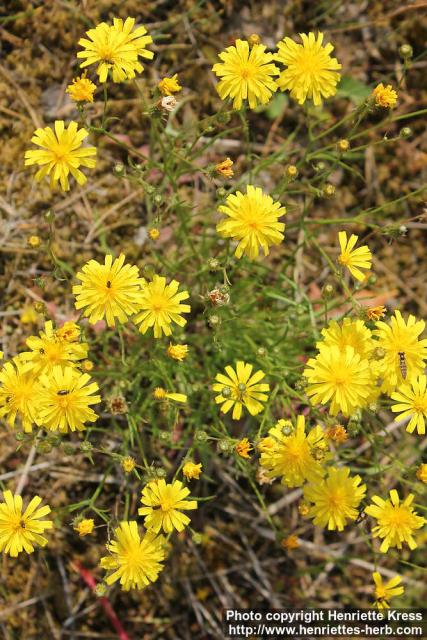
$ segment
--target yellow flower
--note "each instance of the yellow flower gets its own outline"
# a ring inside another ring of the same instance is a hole
[[[235,252],[236,258],[241,258],[244,253],[251,259],[258,257],[260,246],[265,255],[269,255],[269,246],[280,244],[284,238],[283,232],[285,228],[285,224],[277,221],[286,213],[286,208],[281,206],[280,202],[274,202],[271,197],[263,193],[261,188],[248,185],[246,194],[242,194],[239,190],[236,194],[231,194],[227,197],[225,205],[219,206],[219,211],[228,217],[217,224],[217,231],[225,238],[233,238],[239,242]]]
[[[427,419],[427,379],[426,375],[422,375],[417,378],[414,377],[409,383],[398,387],[397,391],[391,394],[392,400],[396,400],[398,404],[392,405],[391,410],[394,412],[403,412],[397,417],[398,421],[410,416],[410,419],[406,429],[407,432],[412,433],[416,428],[419,435],[424,435],[426,431],[425,426],[425,419]]]
[[[325,472],[321,463],[317,458],[319,451],[324,461],[328,456],[328,445],[321,427],[317,426],[306,435],[305,419],[303,415],[298,415],[295,430],[289,421],[280,420],[269,431],[269,436],[261,440],[258,447],[261,452],[260,465],[268,470],[269,478],[282,477],[281,483],[291,488],[302,486],[305,481],[319,482]]]
[[[424,483],[427,483],[427,464],[421,464],[419,468],[417,470],[416,475],[417,479]]]
[[[127,591],[134,588],[142,589],[151,583],[156,581],[160,572],[163,568],[163,562],[165,555],[163,538],[155,535],[151,532],[146,532],[143,538],[139,536],[137,521],[124,521],[114,530],[115,540],[106,545],[112,555],[101,557],[100,566],[110,572],[105,579],[106,584],[110,585],[119,580],[123,590]]]
[[[38,248],[41,244],[41,240],[39,236],[35,235],[32,235],[27,238],[27,244],[32,248]]]
[[[249,453],[252,449],[252,448],[248,439],[249,438],[244,438],[238,442],[235,446],[235,450],[238,455],[243,458],[249,459],[250,457],[250,453]]]
[[[376,321],[377,321],[384,317],[387,312],[387,310],[385,306],[381,305],[374,307],[368,307],[366,310],[366,314],[369,320]]]
[[[319,481],[312,482],[304,487],[304,499],[314,504],[310,508],[308,515],[315,525],[332,530],[342,531],[348,522],[358,517],[357,509],[366,492],[366,485],[361,483],[361,477],[357,475],[351,478],[349,467],[329,468],[327,477]]]
[[[200,463],[196,464],[190,461],[189,461],[184,464],[183,469],[183,474],[187,480],[196,479],[198,480],[202,471],[202,464]]]
[[[89,372],[93,370],[94,366],[93,362],[89,360],[84,360],[81,364],[81,369],[86,372]]]
[[[153,229],[150,229],[148,233],[149,233],[150,238],[154,241],[158,239],[160,235],[160,233],[159,229],[155,228],[151,228]]]
[[[400,502],[399,496],[397,490],[390,490],[390,500],[384,500],[376,495],[372,497],[372,504],[365,508],[365,512],[377,520],[377,525],[373,527],[372,531],[373,537],[379,537],[383,539],[380,549],[381,553],[386,553],[390,547],[402,548],[402,543],[407,543],[411,550],[416,549],[417,545],[412,533],[424,525],[425,519],[417,514],[411,505],[414,498],[414,494],[409,494],[403,502]]]
[[[179,393],[168,393],[165,389],[160,387],[156,387],[153,392],[153,395],[156,400],[164,400],[168,399],[176,402],[187,403],[187,395]]]
[[[197,502],[194,500],[186,500],[190,493],[189,489],[185,487],[182,482],[175,480],[170,484],[166,484],[164,479],[154,481],[150,482],[143,488],[141,502],[144,506],[138,510],[139,515],[145,516],[144,523],[147,529],[151,530],[157,533],[162,529],[166,533],[170,533],[175,529],[179,532],[183,530],[190,522],[190,518],[181,511],[197,509]]]
[[[234,109],[240,109],[244,101],[248,100],[250,109],[255,109],[259,103],[266,104],[277,89],[277,85],[273,77],[279,75],[279,69],[273,64],[274,56],[270,53],[265,52],[266,46],[256,43],[251,49],[248,42],[238,39],[235,44],[219,54],[221,62],[214,65],[212,70],[221,79],[216,88],[222,100],[229,96],[233,101]]]
[[[232,167],[234,163],[228,156],[226,159],[219,163],[215,165],[215,171],[224,177],[229,178],[233,176],[234,174],[234,170],[233,172]]]
[[[145,280],[139,277],[138,267],[134,265],[124,264],[125,257],[122,253],[116,260],[109,254],[105,256],[104,265],[92,259],[82,267],[82,271],[75,276],[82,284],[73,286],[73,292],[76,298],[75,309],[85,309],[83,315],[89,318],[89,323],[94,324],[105,317],[108,325],[114,327],[116,318],[122,323],[127,321],[128,317],[139,311],[143,299],[141,287],[145,284]]]
[[[312,403],[326,404],[330,401],[330,413],[335,416],[340,410],[345,416],[349,416],[357,409],[366,406],[371,392],[372,379],[369,361],[360,357],[351,346],[346,346],[342,352],[337,346],[329,346],[320,344],[319,353],[316,358],[309,359],[303,374],[309,383],[306,391]]]
[[[369,358],[376,345],[372,337],[372,332],[366,326],[362,320],[358,319],[352,319],[347,317],[340,323],[334,320],[330,321],[328,326],[322,330],[323,341],[316,344],[318,348],[323,344],[329,346],[337,346],[342,353],[347,346],[351,346],[356,354],[363,358]]]
[[[46,176],[50,176],[50,188],[55,189],[59,183],[63,191],[68,191],[70,187],[68,177],[70,172],[80,186],[85,184],[87,179],[78,166],[94,168],[96,164],[95,156],[97,152],[95,147],[82,147],[83,140],[89,135],[85,128],[78,129],[78,124],[72,120],[66,129],[63,121],[54,121],[54,132],[50,127],[38,128],[31,139],[33,143],[41,148],[41,150],[26,150],[25,155],[25,166],[37,164],[41,167],[35,175],[36,180],[40,181]]]
[[[147,30],[142,25],[134,30],[135,18],[127,18],[124,23],[122,19],[114,18],[112,26],[103,22],[86,32],[87,38],[81,38],[78,43],[85,49],[77,53],[77,58],[86,58],[79,66],[83,68],[94,64],[98,64],[96,72],[99,77],[99,82],[104,83],[107,79],[109,70],[112,70],[112,78],[114,82],[122,82],[127,79],[135,78],[135,73],[141,73],[144,68],[137,58],[140,57],[151,60],[154,56],[153,52],[149,51],[145,47],[153,42],[151,36],[147,35]]]
[[[71,368],[54,367],[50,375],[43,374],[40,379],[43,388],[37,400],[38,410],[38,418],[37,423],[48,430],[64,432],[77,430],[82,432],[86,427],[84,422],[94,422],[98,416],[90,406],[101,402],[101,396],[92,394],[99,390],[97,383],[93,382],[88,374],[82,374]]]
[[[14,495],[8,490],[3,492],[4,502],[0,503],[0,551],[13,557],[17,557],[20,552],[24,551],[29,554],[34,551],[34,544],[43,547],[47,544],[48,540],[42,535],[45,530],[53,528],[53,522],[49,520],[40,520],[45,516],[52,511],[48,505],[38,508],[42,501],[39,496],[35,496],[30,502],[24,512],[22,512],[23,506],[22,496],[18,495]]]
[[[230,365],[225,367],[226,375],[220,373],[216,375],[216,383],[212,385],[213,391],[220,393],[215,398],[216,404],[221,404],[221,412],[226,413],[233,407],[232,419],[239,420],[242,414],[243,405],[246,407],[251,415],[256,415],[262,411],[263,407],[262,403],[269,399],[265,392],[269,390],[269,384],[259,382],[265,377],[265,373],[261,369],[252,375],[253,365],[238,360],[235,371]]]
[[[342,425],[338,424],[327,429],[325,433],[326,438],[327,438],[338,443],[344,443],[348,438],[348,434],[345,428]]]
[[[338,262],[347,268],[351,274],[356,280],[361,281],[365,280],[365,276],[360,269],[371,269],[372,255],[367,245],[364,245],[355,249],[355,245],[359,236],[352,234],[348,240],[346,231],[341,231],[339,234],[339,242],[341,249],[341,253],[338,257]]]
[[[380,368],[380,375],[383,380],[383,391],[392,392],[396,387],[424,373],[425,362],[427,358],[427,339],[418,340],[425,328],[425,321],[417,320],[413,315],[409,315],[406,322],[400,311],[396,310],[389,323],[378,321],[374,333],[378,338],[377,346],[386,354],[379,362]],[[401,357],[403,353],[406,371],[406,377],[402,376]]]
[[[20,321],[24,324],[36,324],[38,320],[38,316],[36,311],[32,305],[28,305],[28,306],[23,307],[22,311],[20,315]]]
[[[182,87],[178,84],[178,77],[176,73],[170,78],[166,77],[161,80],[158,84],[158,88],[160,92],[163,96],[169,96],[180,91],[181,91]]]
[[[171,358],[175,360],[182,361],[187,357],[188,353],[188,346],[185,344],[174,344],[170,343],[167,349],[167,355]]]
[[[289,535],[289,536],[285,538],[281,541],[281,545],[285,550],[290,551],[299,547],[299,542],[297,536],[293,535]]]
[[[124,472],[128,474],[130,473],[135,469],[136,465],[135,459],[129,456],[125,456],[121,461],[121,466]]]
[[[166,286],[166,278],[155,275],[152,280],[144,287],[139,309],[143,309],[134,317],[134,322],[140,325],[139,330],[143,335],[153,326],[154,338],[161,338],[163,333],[167,336],[171,335],[172,331],[170,325],[175,323],[182,327],[188,322],[182,316],[183,313],[188,313],[192,310],[189,304],[182,304],[182,301],[189,298],[189,293],[185,291],[178,292],[179,282],[174,279]]]
[[[61,327],[57,329],[55,333],[56,337],[67,342],[75,342],[79,339],[81,331],[79,326],[74,322],[70,321],[66,321]]]
[[[280,89],[289,90],[292,97],[302,104],[308,99],[313,100],[315,106],[322,104],[322,98],[328,98],[335,95],[337,82],[341,79],[337,70],[342,69],[336,58],[329,56],[335,47],[329,43],[323,47],[323,33],[319,32],[317,38],[312,31],[307,34],[301,33],[302,45],[287,37],[277,44],[278,52],[275,59],[288,67],[281,73],[277,83]]]
[[[378,84],[373,91],[373,94],[375,101],[376,106],[384,108],[393,108],[397,103],[397,99],[398,95],[391,85],[384,86],[383,83]]]
[[[16,416],[20,418],[24,432],[32,432],[32,426],[36,421],[39,402],[40,384],[38,378],[33,372],[30,365],[24,364],[21,358],[17,357],[10,362],[6,362],[0,372],[0,418],[6,418],[7,422],[11,427],[15,426]]]
[[[386,583],[383,583],[381,575],[377,572],[373,572],[372,576],[374,581],[375,586],[374,593],[376,600],[374,604],[379,609],[389,608],[389,600],[394,597],[404,593],[404,588],[401,584],[402,578],[398,575],[395,576]]]
[[[93,95],[96,89],[96,85],[92,81],[87,78],[85,73],[78,77],[73,79],[71,84],[68,85],[66,91],[69,94],[71,99],[76,102],[94,102]]]
[[[79,361],[87,357],[88,345],[84,343],[75,343],[67,341],[60,336],[68,332],[68,327],[61,332],[62,328],[56,331],[54,330],[52,321],[46,321],[44,331],[40,332],[39,336],[31,336],[25,341],[30,350],[21,354],[22,359],[28,362],[34,370],[34,374],[45,373],[51,373],[54,366],[76,366]]]
[[[92,519],[83,519],[74,526],[74,530],[78,533],[80,537],[83,537],[87,535],[91,534],[94,528],[94,520]]]

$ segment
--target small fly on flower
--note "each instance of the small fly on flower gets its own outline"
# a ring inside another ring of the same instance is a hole
[[[57,395],[61,396],[65,396],[69,394],[70,393],[69,390],[59,390],[57,393]]]
[[[406,361],[405,354],[404,352],[398,352],[399,364],[400,371],[403,379],[406,379],[407,375],[407,365]]]

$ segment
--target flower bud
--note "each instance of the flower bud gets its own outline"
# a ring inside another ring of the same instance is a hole
[[[220,267],[220,262],[215,258],[210,258],[207,263],[208,267],[210,271],[217,271]]]
[[[93,448],[92,444],[88,441],[84,441],[80,444],[80,448],[83,453],[89,453],[91,452]]]
[[[45,211],[44,217],[45,221],[50,224],[53,223],[53,222],[55,218],[55,214],[53,211],[49,210],[46,213]]]
[[[261,40],[260,36],[258,34],[254,33],[248,37],[248,42],[251,48],[252,47],[259,44],[260,44]]]
[[[217,446],[218,446],[218,450],[223,453],[228,453],[232,451],[233,447],[232,443],[230,443],[230,441],[226,439],[221,439],[220,441],[219,439]]]
[[[413,50],[412,46],[407,43],[404,44],[399,47],[399,52],[402,58],[405,59],[412,58],[413,54]]]
[[[329,283],[328,283],[324,285],[322,292],[322,296],[324,299],[328,299],[332,297],[334,295],[335,291],[335,289],[333,285]]]
[[[219,326],[221,321],[219,316],[215,315],[212,315],[208,317],[208,322],[211,328],[215,328]]]
[[[285,169],[285,174],[289,181],[295,180],[298,175],[298,168],[294,165],[290,164],[292,165],[287,165]]]
[[[217,189],[216,193],[217,197],[221,199],[225,197],[227,193],[226,189],[225,189],[222,187],[221,187]]]
[[[224,387],[221,392],[221,395],[225,398],[230,398],[232,393],[230,387]]]
[[[123,164],[119,163],[115,165],[113,170],[115,174],[119,176],[124,175],[125,171],[125,168]]]
[[[336,189],[335,190],[335,186],[329,183],[323,187],[322,192],[323,196],[327,198],[331,198],[334,197]]]
[[[339,152],[343,153],[347,152],[350,147],[350,143],[349,140],[345,139],[342,139],[338,141],[337,146]]]
[[[257,356],[260,357],[265,357],[267,353],[266,349],[263,347],[259,347],[257,350]]]
[[[405,138],[407,138],[411,136],[412,134],[412,129],[409,127],[405,127],[400,130],[400,137]]]
[[[41,454],[47,454],[51,452],[52,450],[52,445],[46,440],[39,442],[36,448],[37,452]]]
[[[194,437],[195,441],[200,442],[206,442],[208,438],[208,435],[206,431],[202,430],[197,430]]]
[[[95,588],[94,591],[95,595],[98,597],[104,597],[107,592],[107,586],[103,583],[98,583]]]
[[[34,249],[39,247],[41,244],[41,240],[39,236],[35,235],[32,235],[27,238],[27,243],[29,247],[34,248]]]

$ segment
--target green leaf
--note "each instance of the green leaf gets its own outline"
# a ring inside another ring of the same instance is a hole
[[[351,77],[347,76],[343,76],[338,86],[337,96],[344,97],[351,99],[354,103],[359,103],[366,99],[371,93],[371,88],[359,81]]]
[[[264,112],[269,119],[273,120],[282,114],[287,106],[289,101],[287,95],[283,93],[276,93],[268,104],[260,106],[256,109],[257,113]]]

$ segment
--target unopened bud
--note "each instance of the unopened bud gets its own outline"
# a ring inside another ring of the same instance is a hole
[[[208,437],[208,436],[207,432],[203,430],[200,430],[196,432],[194,438],[197,442],[203,442],[207,441]]]
[[[217,271],[220,267],[220,263],[216,258],[212,258],[208,260],[207,264],[210,271]]]
[[[295,179],[298,175],[298,168],[294,165],[287,165],[285,172],[286,177],[291,181]]]
[[[350,144],[349,140],[345,139],[342,139],[338,141],[337,146],[338,150],[342,153],[345,153],[350,148]]]
[[[402,58],[406,59],[411,58],[412,58],[413,54],[413,50],[412,46],[406,43],[399,48],[399,52]]]
[[[400,130],[400,137],[405,138],[407,138],[411,136],[412,134],[412,129],[409,127],[405,127]]]
[[[251,47],[260,44],[261,40],[259,35],[255,33],[252,33],[248,38],[248,42]]]
[[[211,328],[215,328],[219,326],[221,321],[220,322],[220,317],[216,315],[212,315],[210,316],[209,317],[208,322],[211,327]]]
[[[125,168],[123,164],[119,163],[115,165],[113,170],[116,175],[123,175],[125,171]]]
[[[335,193],[336,190],[334,185],[328,183],[323,187],[322,192],[323,196],[327,198],[331,198],[334,197]]]

